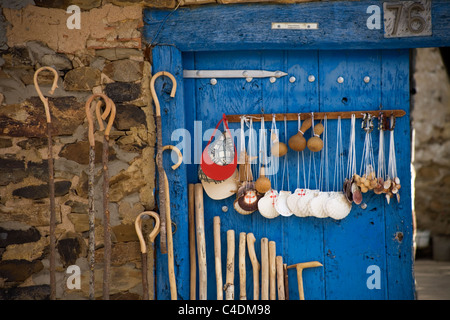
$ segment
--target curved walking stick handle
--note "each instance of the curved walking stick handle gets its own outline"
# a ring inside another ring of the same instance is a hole
[[[164,151],[169,149],[175,151],[178,157],[178,161],[171,167],[174,171],[175,170],[181,165],[183,158],[181,151],[176,147],[172,145],[167,145],[162,148],[163,152]]]
[[[146,215],[149,216],[153,217],[155,220],[155,224],[153,229],[149,235],[149,239],[151,243],[154,243],[154,241],[160,230],[160,221],[159,216],[156,212],[150,211],[144,211],[138,215],[135,221],[135,229],[139,239],[140,243],[141,253],[146,253],[147,251],[145,240],[143,236],[141,228],[142,228],[142,217]]]
[[[86,102],[85,106],[86,114],[88,122],[89,127],[88,128],[88,136],[90,145],[93,147],[95,146],[94,131],[94,122],[92,114],[90,108],[92,101],[96,98],[101,98],[105,101],[106,107],[105,111],[101,115],[100,112],[101,101],[97,102],[95,109],[96,114],[98,123],[101,131],[105,130],[105,135],[109,135],[115,116],[116,112],[116,108],[114,103],[109,97],[102,93],[98,93],[90,96]],[[103,124],[102,119],[105,120],[108,116],[110,115],[106,130],[105,129]]]
[[[175,77],[170,73],[166,71],[160,71],[153,75],[151,79],[150,85],[151,93],[153,97],[155,105],[156,111],[156,116],[160,116],[161,114],[160,109],[160,105],[155,89],[155,82],[158,77],[162,76],[166,76],[170,78],[172,82],[172,88],[170,96],[173,98],[175,95],[177,87],[177,83]]]
[[[52,86],[50,92],[49,90],[49,94],[53,94],[55,90],[58,86],[57,83],[59,76],[57,72],[54,68],[47,66],[46,66],[39,68],[34,74],[34,85],[37,92],[40,98],[44,105],[46,115],[47,123],[51,123],[51,117],[48,102],[48,98],[44,97],[44,96],[41,91],[38,82],[38,75],[41,71],[46,70],[52,71],[54,75],[54,78]]]

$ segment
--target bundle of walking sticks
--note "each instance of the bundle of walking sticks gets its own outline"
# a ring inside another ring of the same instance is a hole
[[[261,238],[261,264],[258,260],[255,249],[256,238],[253,233],[240,232],[238,250],[239,286],[239,300],[247,300],[246,287],[246,249],[252,265],[253,277],[253,300],[279,300],[289,300],[289,290],[287,269],[296,268],[300,301],[305,299],[303,287],[302,273],[303,269],[322,266],[318,261],[299,263],[288,266],[284,263],[281,255],[276,256],[276,241],[271,241],[266,237]],[[189,184],[189,231],[190,253],[190,300],[196,300],[196,258],[195,241],[197,245],[198,271],[199,277],[199,300],[207,300],[207,268],[203,196],[202,183]],[[225,292],[225,300],[235,300],[235,287],[234,283],[235,271],[235,230],[226,230],[227,247],[225,284],[222,278],[222,259],[220,233],[221,229],[220,216],[215,216],[213,220],[214,252],[217,300],[223,300],[223,292]]]

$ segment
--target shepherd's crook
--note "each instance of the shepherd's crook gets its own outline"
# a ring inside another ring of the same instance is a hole
[[[152,97],[155,104],[156,114],[157,142],[157,152],[156,161],[158,169],[159,183],[159,206],[161,223],[160,240],[160,249],[162,254],[167,253],[166,218],[165,207],[166,209],[166,202],[164,174],[162,151],[162,130],[161,117],[160,104],[155,89],[155,82],[158,77],[162,76],[166,76],[170,78],[172,82],[172,88],[170,96],[173,98],[176,92],[177,84],[174,76],[168,72],[164,71],[160,71],[154,75],[151,79],[150,86]]]
[[[57,87],[57,83],[59,76],[56,70],[50,67],[45,66],[38,69],[34,75],[34,86],[44,106],[46,115],[47,124],[48,146],[48,160],[49,182],[50,215],[50,287],[50,300],[56,300],[56,286],[55,263],[55,256],[56,240],[55,233],[56,225],[55,202],[54,173],[53,162],[52,139],[52,124],[48,101],[48,98],[44,97],[39,87],[37,78],[39,73],[44,70],[49,70],[53,72],[54,78],[52,86],[48,94],[53,94]]]
[[[108,98],[107,106],[105,111],[101,117],[104,121],[109,116],[108,124],[104,132],[102,160],[103,172],[103,209],[104,215],[103,219],[104,233],[104,244],[105,248],[104,253],[104,263],[103,286],[103,300],[109,300],[110,269],[111,263],[111,231],[109,205],[109,173],[108,168],[109,146],[109,135],[116,113],[116,107],[113,101]],[[99,108],[96,109],[97,115],[99,115]],[[108,103],[111,107],[109,110]]]
[[[174,260],[173,245],[172,224],[170,208],[170,195],[169,182],[165,171],[163,171],[164,179],[164,191],[166,194],[165,206],[166,220],[166,226],[168,257],[169,280],[171,295],[171,300],[177,300],[177,293],[175,273],[174,266]],[[172,166],[173,171],[181,165],[182,161],[182,155],[180,151],[177,147],[171,145],[167,145],[162,148],[163,151],[169,149],[175,151],[178,157],[177,163]]]
[[[156,212],[150,211],[144,211],[138,215],[135,221],[135,229],[139,239],[142,259],[142,274],[143,296],[143,300],[149,300],[148,278],[147,267],[147,248],[145,239],[143,236],[141,228],[142,228],[142,217],[146,215],[155,218],[155,224],[151,232],[148,237],[151,244],[153,245],[154,241],[156,237],[160,231],[160,221],[159,216]]]
[[[112,107],[112,103],[106,95],[102,94],[93,94],[87,101],[85,105],[87,119],[88,121],[88,136],[90,148],[89,149],[89,167],[88,190],[89,220],[89,299],[93,300],[95,297],[95,275],[94,271],[95,267],[95,219],[94,196],[94,179],[95,175],[94,171],[95,165],[95,149],[94,126],[94,122],[90,106],[93,100],[98,97],[103,98],[106,105],[106,109],[103,115],[105,118],[111,111]],[[104,127],[100,113],[101,100],[98,100],[95,109],[97,116],[97,120],[101,131],[103,131]],[[110,120],[112,126],[111,118]]]

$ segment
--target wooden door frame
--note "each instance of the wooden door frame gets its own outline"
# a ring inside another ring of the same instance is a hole
[[[382,7],[382,1],[368,1],[364,0],[357,2],[338,1],[332,2],[316,2],[303,4],[281,5],[254,4],[250,5],[211,5],[192,8],[180,8],[175,11],[145,9],[144,37],[147,42],[158,45],[152,47],[152,73],[167,71],[173,74],[177,82],[177,92],[174,98],[169,97],[171,81],[162,77],[155,83],[160,96],[163,133],[163,146],[171,143],[168,133],[184,127],[188,112],[183,105],[185,99],[182,56],[185,52],[235,50],[329,50],[352,49],[386,49],[443,46],[450,41],[450,33],[442,18],[450,8],[450,3],[440,0],[433,0],[433,36],[427,37],[385,39],[381,30],[370,30],[363,24],[367,20],[355,18],[365,14],[368,6],[375,3]],[[170,183],[170,194],[172,219],[177,227],[173,237],[174,243],[188,243],[188,199],[187,172],[185,166],[180,166],[176,171],[165,169]],[[411,267],[412,247],[412,220],[403,221],[403,217],[392,217],[386,224],[386,237],[402,235],[405,240],[396,241],[394,247],[386,249],[388,257],[397,256],[391,268]],[[189,252],[187,244],[185,250],[174,250],[177,283],[178,299],[189,300]],[[398,292],[385,295],[390,299],[412,299],[414,294],[414,283],[412,275],[401,279],[395,274],[388,274],[387,292]],[[166,255],[160,255],[157,245],[156,280],[156,298],[170,299]],[[299,21],[300,17],[307,17],[310,22],[316,22],[325,27],[317,32],[292,30],[271,30],[267,21]],[[172,166],[169,157],[165,154],[164,161],[165,168]],[[403,225],[405,230],[391,230],[399,225]],[[335,16],[336,12],[342,13],[337,20]],[[390,75],[384,75],[388,80]]]

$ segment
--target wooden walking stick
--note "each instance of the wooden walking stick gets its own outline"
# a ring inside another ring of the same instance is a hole
[[[297,271],[297,276],[299,295],[299,299],[301,300],[305,300],[303,285],[302,273],[303,269],[317,267],[323,266],[320,262],[316,261],[311,261],[313,262],[298,263],[287,267],[288,269],[293,268],[295,267]]]
[[[284,282],[285,294],[285,300],[289,300],[289,282],[287,268],[287,264],[285,263],[283,263]]]
[[[277,284],[278,300],[286,300],[285,297],[284,277],[283,260],[282,256],[277,256],[276,259],[276,270]]]
[[[194,184],[189,184],[188,187],[189,197],[189,201],[188,205],[189,207],[188,212],[189,234],[189,241],[190,263],[190,300],[196,300],[196,264],[195,241],[195,197],[194,199],[195,192],[194,188],[195,188]]]
[[[227,230],[227,253],[226,276],[226,282],[224,286],[226,300],[234,300],[234,269],[235,261],[234,263],[235,249],[235,234],[234,230]]]
[[[220,217],[216,215],[213,219],[213,228],[214,244],[215,264],[216,282],[217,300],[223,300],[223,283],[222,274],[221,251],[220,228]]]
[[[262,238],[261,241],[261,300],[269,300],[269,252],[268,239],[266,238]]]
[[[148,262],[147,251],[147,247],[145,239],[142,233],[142,216],[148,216],[153,217],[155,221],[155,224],[151,232],[148,237],[151,244],[153,245],[155,239],[160,230],[160,221],[159,216],[156,212],[150,211],[144,211],[138,215],[135,221],[135,229],[138,236],[140,242],[140,246],[142,261],[142,274],[143,296],[143,300],[149,300],[148,274],[147,268]]]
[[[166,198],[164,204],[165,205],[166,223],[167,250],[168,254],[168,269],[171,297],[172,300],[177,300],[177,293],[175,272],[174,265],[173,237],[172,228],[172,224],[170,206],[170,193],[169,182],[165,171],[163,171],[164,187],[164,191]],[[182,161],[182,155],[179,149],[172,145],[168,145],[163,147],[162,151],[170,149],[176,152],[178,159],[177,163],[172,166],[173,171],[181,165]]]
[[[254,244],[256,240],[253,233],[248,233],[247,236],[247,243],[248,251],[250,259],[252,265],[253,275],[253,300],[259,300],[259,275],[260,265],[257,259],[255,248]]]
[[[270,300],[276,300],[276,247],[276,243],[273,241],[269,241],[269,296]]]
[[[34,86],[44,106],[46,115],[48,144],[48,160],[49,182],[50,219],[49,231],[50,237],[50,300],[56,300],[56,286],[55,263],[56,237],[55,234],[56,224],[55,201],[54,172],[52,143],[52,124],[48,101],[48,98],[44,97],[38,85],[38,74],[44,70],[49,70],[53,72],[54,78],[52,86],[48,94],[53,94],[57,87],[57,83],[59,76],[56,70],[50,67],[45,66],[38,69],[34,74]]]
[[[100,97],[104,100],[106,105],[105,116],[111,112],[111,103],[108,97],[103,94],[94,94],[86,101],[85,108],[88,124],[89,155],[89,164],[88,187],[88,202],[89,210],[88,214],[89,218],[89,251],[88,255],[89,271],[89,299],[92,300],[95,298],[95,275],[94,271],[95,267],[95,219],[94,196],[94,181],[95,175],[94,171],[95,165],[95,149],[94,126],[94,122],[90,108],[92,102],[95,98]],[[100,112],[101,101],[98,101],[96,105],[95,110],[100,130],[104,130],[102,119]]]
[[[195,212],[196,228],[197,250],[198,261],[199,277],[199,300],[207,300],[207,272],[206,249],[205,239],[204,218],[203,193],[203,188],[201,183],[197,183],[195,186]]]
[[[246,234],[245,232],[241,232],[239,238],[239,268],[240,290],[240,300],[247,300],[246,291],[246,266],[245,262],[246,254]]]
[[[172,82],[172,88],[170,96],[173,98],[175,96],[177,85],[175,78],[171,73],[164,71],[160,71],[154,75],[151,79],[150,84],[150,88],[153,100],[155,104],[156,117],[157,139],[157,149],[156,162],[158,170],[159,181],[159,208],[161,221],[160,242],[160,249],[162,254],[167,253],[166,218],[166,212],[165,214],[166,206],[166,196],[164,190],[165,190],[164,173],[162,151],[162,128],[161,117],[160,104],[156,93],[155,86],[155,82],[158,77],[162,76],[166,76],[170,78]]]
[[[111,227],[110,222],[109,199],[109,172],[108,168],[109,148],[109,135],[116,113],[116,107],[113,101],[105,95],[103,97],[106,101],[106,111],[101,115],[101,119],[104,120],[109,116],[107,127],[104,131],[102,156],[103,178],[103,216],[104,238],[104,259],[103,282],[103,300],[109,300],[110,277],[111,259]],[[100,116],[99,103],[97,105],[96,111],[98,120]],[[100,129],[104,128],[101,124]]]

